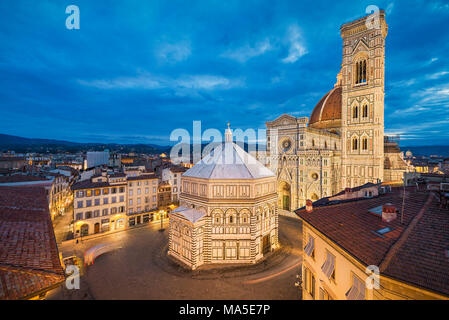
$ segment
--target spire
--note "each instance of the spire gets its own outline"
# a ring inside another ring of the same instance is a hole
[[[225,131],[225,140],[226,144],[227,142],[231,142],[233,141],[232,134],[232,130],[231,132],[229,121],[227,124],[227,129]]]

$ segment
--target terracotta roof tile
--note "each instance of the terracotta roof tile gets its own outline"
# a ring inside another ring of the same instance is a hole
[[[0,176],[0,183],[6,183],[21,182],[40,181],[44,181],[48,180],[48,179],[44,177],[27,175],[15,174],[17,175],[5,176]]]
[[[139,176],[129,177],[126,179],[129,181],[143,180],[152,179],[158,179],[158,177],[154,174],[144,174]]]
[[[89,178],[88,180],[84,180],[76,183],[70,188],[73,190],[77,190],[88,189],[97,188],[112,187],[126,185],[126,182],[115,184],[111,184],[108,182],[92,182]]]
[[[0,187],[0,299],[17,299],[26,297],[31,294],[57,284],[64,280],[64,273],[59,258],[59,254],[52,226],[45,189],[38,187]]]

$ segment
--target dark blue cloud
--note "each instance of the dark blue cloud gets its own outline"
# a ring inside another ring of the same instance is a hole
[[[308,117],[317,101],[333,86],[340,68],[342,47],[339,29],[341,24],[364,15],[370,1],[205,1],[83,1],[30,1],[0,2],[0,41],[0,110],[2,118],[2,133],[33,137],[64,139],[79,141],[167,143],[171,131],[176,128],[192,129],[192,120],[202,120],[202,128],[223,128],[228,120],[234,128],[264,128],[264,122],[285,113]],[[396,0],[374,3],[386,10],[389,27],[386,62],[386,133],[401,133],[403,145],[449,144],[449,34],[444,27],[449,20],[449,5],[442,1],[402,1]],[[65,7],[71,4],[79,5],[81,13],[81,30],[66,30],[65,25]]]

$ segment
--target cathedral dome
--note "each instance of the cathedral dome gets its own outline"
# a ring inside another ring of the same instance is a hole
[[[337,86],[330,91],[325,95],[322,98],[315,107],[311,115],[309,123],[310,127],[319,129],[326,128],[333,128],[341,126],[342,100],[342,90],[341,86]]]

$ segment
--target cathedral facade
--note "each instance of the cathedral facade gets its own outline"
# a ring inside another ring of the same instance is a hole
[[[307,199],[315,200],[332,195],[346,188],[352,188],[369,182],[376,183],[384,180],[384,96],[385,74],[385,41],[388,30],[384,11],[380,10],[377,21],[371,15],[342,25],[340,30],[343,43],[343,52],[342,65],[333,89],[326,93],[313,109],[310,117],[296,117],[284,114],[275,120],[266,122],[267,130],[267,153],[257,155],[277,176],[278,204],[281,209],[290,211],[305,205]]]

